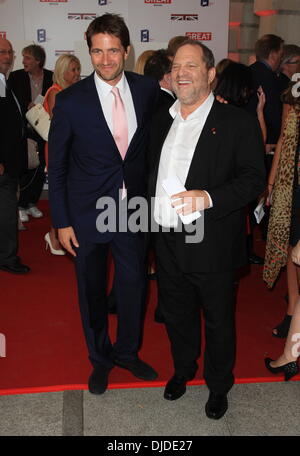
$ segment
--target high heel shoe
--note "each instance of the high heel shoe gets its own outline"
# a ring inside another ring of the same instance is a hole
[[[290,380],[293,376],[297,375],[299,370],[297,363],[297,361],[293,361],[278,367],[273,367],[269,364],[273,361],[271,358],[265,358],[265,365],[268,370],[272,373],[275,374],[280,373],[284,373],[285,381],[286,381]]]
[[[55,255],[64,255],[67,253],[64,250],[60,249],[54,249],[51,242],[50,234],[48,231],[44,237],[44,238],[46,242],[46,251],[48,248],[49,247],[52,254]]]
[[[274,328],[272,334],[274,337],[281,338],[286,338],[288,334],[291,322],[292,316],[287,314],[286,314],[282,322]],[[274,330],[277,330],[277,333],[274,333]]]

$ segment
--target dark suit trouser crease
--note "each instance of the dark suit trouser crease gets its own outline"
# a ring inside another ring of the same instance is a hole
[[[202,309],[205,322],[204,378],[209,389],[214,392],[223,394],[228,392],[234,383],[232,371],[235,359],[234,288],[234,275],[233,271],[218,273],[183,273],[178,269],[175,251],[175,235],[171,233],[158,233],[156,239],[156,249],[158,284],[160,291],[161,305],[171,346],[171,350],[176,374],[192,378],[197,370],[197,363],[201,350],[201,309]]]
[[[110,243],[96,244],[83,241],[79,242],[80,246],[77,250],[76,269],[80,309],[90,359],[93,365],[99,364],[108,367],[113,367],[112,355],[124,360],[135,359],[139,348],[142,320],[144,308],[146,280],[144,253],[144,244],[142,239],[137,235],[129,233],[116,233]],[[108,334],[108,312],[106,295],[107,283],[107,260],[109,248],[111,251],[115,267],[114,292],[116,297],[118,322],[116,340],[113,346]]]
[[[17,192],[18,182],[17,178],[11,178],[8,174],[0,175],[0,265],[8,265],[13,263],[17,259],[18,243],[18,229],[17,206]]]
[[[45,170],[44,147],[44,143],[39,144],[39,153],[40,165],[35,169],[28,169],[23,172],[20,178],[20,193],[18,206],[24,208],[28,208],[29,204],[35,204],[39,201],[43,188],[45,180]]]

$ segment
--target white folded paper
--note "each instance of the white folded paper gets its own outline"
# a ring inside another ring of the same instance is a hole
[[[260,223],[265,214],[264,206],[265,204],[265,199],[266,198],[262,197],[259,202],[256,208],[255,207],[254,213],[256,220],[258,224]]]
[[[171,199],[171,196],[177,193],[178,193],[186,191],[186,189],[177,176],[178,175],[173,175],[175,176],[171,176],[166,179],[162,181],[162,185],[168,196]],[[178,214],[183,224],[189,224],[197,219],[202,216],[201,215],[199,211],[186,215],[180,214]],[[186,205],[187,204],[183,204],[175,207],[178,209]],[[177,200],[172,200],[172,201],[176,201]],[[171,200],[170,200],[170,204],[171,204]]]
[[[40,93],[35,99],[33,103],[36,104],[43,104],[44,99],[44,95],[43,97]]]

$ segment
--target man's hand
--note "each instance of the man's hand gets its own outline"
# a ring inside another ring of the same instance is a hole
[[[59,228],[58,231],[58,237],[61,244],[69,253],[75,257],[76,257],[76,253],[73,248],[72,244],[76,247],[78,248],[79,246],[78,242],[75,235],[73,228],[71,226],[69,227],[63,228]]]
[[[35,103],[31,102],[28,104],[27,110],[31,109],[34,105],[35,107]]]
[[[266,97],[264,92],[261,86],[260,85],[257,91],[258,102],[257,107],[257,113],[259,114],[260,112],[263,113],[264,108],[266,100]]]
[[[187,215],[197,211],[201,211],[210,207],[210,202],[207,193],[201,190],[190,190],[192,191],[187,191],[172,195],[171,199],[172,199],[172,206],[175,208],[180,205],[185,204],[185,206],[175,211],[179,214]]]
[[[228,101],[224,98],[219,95],[217,95],[216,98],[217,101],[223,104],[228,104]]]
[[[0,175],[3,175],[5,171],[5,169],[4,165],[0,163]]]
[[[291,255],[292,261],[298,265],[300,265],[300,241],[298,241],[298,242],[294,248],[292,250]]]

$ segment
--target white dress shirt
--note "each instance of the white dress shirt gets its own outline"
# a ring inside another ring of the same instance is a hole
[[[4,74],[2,73],[0,73],[0,96],[2,97],[6,97],[6,79]],[[11,92],[16,103],[18,107],[19,111],[22,117],[22,111],[18,100],[15,95],[13,91],[11,89]]]
[[[4,74],[0,73],[0,97],[5,97],[6,95],[6,82]]]
[[[137,120],[131,93],[129,86],[123,71],[122,79],[115,85],[119,90],[124,106],[126,112],[128,125],[128,145],[129,145],[135,132],[137,128]],[[94,76],[97,91],[102,108],[105,119],[112,134],[113,134],[112,107],[115,99],[113,93],[111,92],[112,86],[101,79],[95,71]]]
[[[178,226],[178,216],[175,208],[171,207],[171,202],[162,186],[162,181],[167,178],[176,175],[184,186],[187,177],[196,146],[205,123],[214,101],[214,95],[211,93],[202,104],[185,119],[182,118],[180,110],[180,103],[177,99],[169,110],[170,114],[174,120],[164,143],[161,154],[156,187],[154,210],[154,218],[156,222],[163,227],[174,228]],[[212,202],[208,193],[210,201],[210,206],[212,206]]]

